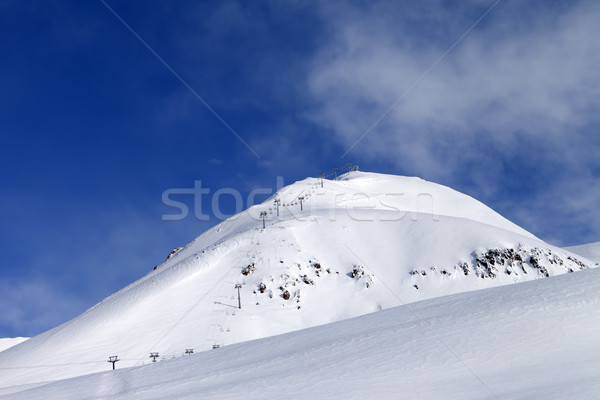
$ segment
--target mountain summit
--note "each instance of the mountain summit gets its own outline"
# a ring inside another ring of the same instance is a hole
[[[155,352],[161,358],[179,357],[189,348],[196,352],[346,319],[408,303],[441,296],[543,278],[598,266],[590,260],[545,243],[473,198],[441,185],[414,178],[353,171],[332,180],[308,178],[283,188],[268,200],[226,220],[205,232],[187,246],[169,255],[167,260],[145,276],[99,303],[75,319],[0,353],[0,365],[12,366],[0,376],[0,394],[10,392],[9,386],[25,385],[106,370],[108,356],[119,355],[121,368],[151,362],[150,353]]]

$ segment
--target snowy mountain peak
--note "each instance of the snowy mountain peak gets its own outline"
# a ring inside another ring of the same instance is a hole
[[[339,213],[348,214],[356,219],[375,218],[382,221],[395,221],[407,218],[411,219],[427,217],[436,219],[440,216],[463,218],[490,225],[517,233],[524,236],[535,238],[532,234],[511,222],[475,199],[447,187],[418,178],[352,171],[341,176],[335,181],[308,178],[283,188],[262,204],[250,208],[249,212],[257,219],[261,211],[268,210],[271,217],[276,206],[275,201],[279,201],[280,208],[285,209],[286,213],[275,219],[279,221],[292,218],[307,218],[314,214],[329,211],[328,217],[333,220]],[[302,197],[302,209],[308,211],[302,213],[299,205]]]
[[[264,203],[254,206],[208,230],[182,249],[176,249],[154,270],[71,321],[0,353],[0,362],[18,366],[0,377],[0,387],[68,377],[106,369],[106,357],[117,354],[121,359],[120,368],[149,362],[149,352],[157,352],[164,357],[180,356],[186,348],[201,351],[341,320],[412,302],[445,295],[526,281],[594,267],[591,261],[545,243],[472,198],[446,187],[420,179],[354,171],[332,180],[308,178],[283,188]],[[28,368],[43,363],[51,358],[60,368]]]

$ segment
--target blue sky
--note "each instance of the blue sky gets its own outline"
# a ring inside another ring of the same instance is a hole
[[[600,27],[600,3],[592,1],[339,2],[133,1],[105,1],[182,79],[186,86],[100,1],[0,1],[0,6],[0,131],[3,139],[0,148],[0,337],[35,335],[71,318],[160,264],[172,248],[185,244],[219,221],[214,215],[206,222],[190,216],[180,221],[163,221],[162,214],[174,212],[160,200],[168,188],[191,188],[198,179],[208,189],[234,188],[246,196],[254,187],[275,188],[277,175],[289,183],[353,161],[363,170],[417,176],[447,185],[473,196],[544,240],[561,246],[600,241],[600,134]],[[234,134],[188,89],[192,88],[232,130]],[[222,210],[232,210],[225,198]]]

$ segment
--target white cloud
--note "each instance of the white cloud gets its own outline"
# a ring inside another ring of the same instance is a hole
[[[542,237],[559,243],[575,239],[598,240],[600,230],[593,204],[600,202],[600,193],[595,185],[600,169],[600,138],[598,134],[600,123],[600,27],[600,3],[583,1],[562,4],[502,2],[349,153],[348,158],[391,164],[400,170],[463,189]],[[347,150],[383,114],[486,9],[491,2],[460,3],[455,10],[435,3],[419,3],[417,11],[400,3],[375,3],[367,7],[323,7],[323,18],[330,23],[330,31],[308,69],[307,92],[315,106],[309,115],[311,120],[329,129],[341,147]],[[527,201],[515,204],[510,191],[516,188],[527,193]]]
[[[523,140],[545,141],[563,148],[589,124],[598,123],[597,110],[600,103],[600,26],[596,23],[600,14],[598,3],[582,3],[562,15],[555,15],[546,10],[525,10],[533,19],[530,26],[522,27],[523,18],[510,21],[511,13],[520,8],[493,11],[488,20],[472,32],[357,146],[354,152],[372,158],[383,157],[400,165],[410,164],[421,175],[445,178],[461,169],[462,161],[472,157],[482,161],[494,154],[481,153],[483,149],[504,155],[515,152]],[[308,82],[309,92],[318,105],[310,117],[330,128],[343,146],[350,147],[388,107],[396,101],[459,35],[452,14],[440,12],[430,19],[451,26],[456,35],[440,41],[434,31],[435,40],[427,41],[418,36],[429,34],[426,26],[414,33],[414,22],[410,18],[396,19],[396,25],[390,24],[390,11],[386,14],[371,10],[367,13],[349,12],[334,23],[332,40],[323,47],[311,66]],[[463,32],[471,22],[459,16],[464,10],[456,10],[457,19],[464,22]],[[443,32],[444,26],[432,29]],[[501,14],[492,19],[494,11]]]

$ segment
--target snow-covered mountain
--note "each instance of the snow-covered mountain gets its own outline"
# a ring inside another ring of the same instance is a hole
[[[66,378],[106,370],[108,357],[118,354],[120,368],[148,363],[151,351],[168,358],[181,356],[188,348],[196,352],[338,321],[417,301],[463,292],[543,278],[598,266],[593,261],[547,244],[474,199],[443,186],[419,179],[370,173],[350,172],[334,181],[309,178],[281,189],[272,198],[225,221],[204,233],[142,278],[106,299],[71,321],[0,353],[0,367],[11,366],[0,375],[0,394],[12,392],[46,381]],[[240,284],[239,292],[242,308],[238,309],[238,290],[235,284]],[[261,213],[266,213],[264,230]]]
[[[5,350],[18,344],[23,342],[29,338],[21,337],[17,337],[15,338],[0,338],[0,352]]]
[[[600,263],[600,242],[595,242],[582,245],[566,247],[565,249],[573,253],[581,256],[593,261],[593,262]]]
[[[65,380],[0,398],[14,400],[37,400],[43,398],[58,400],[104,399],[171,399],[240,400],[265,398],[341,400],[390,399],[448,400],[519,399],[596,400],[600,391],[600,296],[600,268],[541,280],[436,298],[330,324],[163,361],[156,364],[99,373]]]

